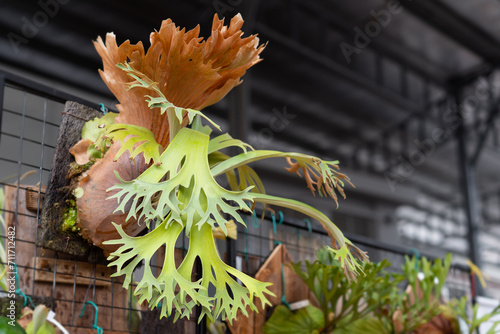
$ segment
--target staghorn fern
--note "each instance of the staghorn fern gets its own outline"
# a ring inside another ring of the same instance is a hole
[[[226,134],[210,139],[208,127],[202,127],[199,117],[207,118],[199,111],[175,107],[163,96],[154,82],[128,64],[118,66],[135,79],[129,88],[140,87],[151,90],[157,97],[146,97],[152,112],[166,112],[169,118],[171,143],[160,155],[161,148],[150,131],[141,127],[127,124],[117,124],[108,128],[105,137],[121,141],[122,147],[116,158],[128,150],[133,158],[142,155],[146,160],[155,162],[137,178],[131,181],[125,181],[116,172],[118,183],[108,190],[116,192],[109,197],[118,201],[117,211],[127,212],[127,219],[133,217],[149,225],[153,222],[161,222],[148,234],[138,237],[129,237],[119,225],[114,224],[122,239],[104,242],[110,245],[123,245],[109,256],[110,266],[116,266],[117,271],[114,276],[125,275],[124,288],[131,284],[134,269],[144,261],[144,274],[134,291],[140,302],[147,301],[151,309],[161,304],[161,316],[169,315],[176,311],[175,319],[190,316],[195,305],[202,306],[201,318],[206,315],[212,321],[219,317],[225,318],[232,323],[239,311],[246,316],[248,309],[257,310],[256,299],[260,299],[262,307],[269,303],[266,296],[274,294],[267,289],[270,283],[260,282],[225,264],[220,258],[216,248],[212,229],[218,226],[227,234],[226,225],[230,217],[244,225],[239,211],[248,211],[255,202],[294,209],[318,220],[333,238],[332,247],[327,248],[333,257],[339,261],[348,279],[353,279],[363,268],[356,259],[367,260],[365,253],[356,248],[328,218],[318,210],[298,201],[264,194],[264,187],[259,177],[247,164],[254,161],[270,158],[286,158],[290,166],[289,171],[297,174],[301,171],[311,191],[330,196],[337,202],[336,190],[343,196],[343,180],[349,182],[347,176],[338,172],[338,162],[328,162],[305,154],[254,150],[249,145]],[[174,255],[175,244],[183,230],[189,238],[189,247],[186,255],[179,267],[175,266]],[[160,247],[165,247],[165,260],[160,274],[155,277],[149,264],[152,257]],[[202,277],[196,282],[191,281],[191,275],[197,257],[202,263]],[[229,147],[239,147],[244,152],[233,157],[223,154],[219,150]],[[216,182],[215,177],[226,174],[231,190],[225,189]],[[215,289],[215,295],[209,295],[208,289],[211,284]],[[188,124],[194,123],[191,129],[184,127],[186,118]]]

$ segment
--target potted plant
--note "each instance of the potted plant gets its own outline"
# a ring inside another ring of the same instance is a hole
[[[385,271],[391,265],[387,260],[377,263],[364,263],[363,272],[355,282],[347,280],[340,269],[340,263],[327,252],[322,250],[317,253],[318,260],[314,262],[296,263],[292,266],[309,288],[315,297],[307,307],[294,312],[282,305],[277,307],[262,330],[267,334],[294,333],[381,334],[385,333],[390,334],[459,334],[458,314],[463,317],[465,313],[454,311],[456,302],[452,300],[449,305],[442,303],[438,297],[445,282],[452,256],[448,254],[444,260],[438,259],[430,261],[425,258],[420,259],[405,257],[402,274]],[[462,299],[458,309],[463,309],[466,304],[466,299]],[[405,290],[400,289],[403,282],[409,285]],[[471,320],[475,325],[470,328],[477,328],[477,321]]]
[[[353,323],[378,309],[385,307],[394,291],[398,283],[402,281],[402,277],[389,274],[383,271],[391,264],[386,260],[376,264],[367,262],[362,265],[362,274],[354,281],[345,276],[340,262],[334,258],[328,250],[324,248],[317,252],[317,260],[312,263],[308,261],[293,263],[292,267],[305,283],[315,298],[308,306],[294,313],[283,305],[278,306],[271,317],[263,328],[263,332],[267,334],[290,333],[339,333]],[[349,329],[344,332],[349,333]]]

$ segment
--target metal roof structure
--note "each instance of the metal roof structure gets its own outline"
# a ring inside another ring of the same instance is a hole
[[[430,249],[438,255],[450,250],[464,257],[469,257],[500,279],[500,249],[495,241],[500,237],[500,165],[499,110],[500,78],[497,68],[500,57],[500,2],[493,0],[454,1],[450,0],[370,0],[360,1],[320,0],[270,0],[266,1],[224,0],[147,1],[43,0],[36,2],[5,0],[0,3],[0,64],[2,68],[37,78],[112,107],[114,98],[96,73],[101,63],[91,41],[113,30],[119,42],[129,39],[133,42],[148,40],[150,31],[159,27],[163,19],[170,18],[178,25],[190,29],[200,23],[202,36],[208,36],[214,12],[229,19],[240,11],[246,22],[244,28],[247,34],[258,34],[262,42],[268,44],[262,55],[264,59],[247,73],[242,84],[225,99],[206,111],[228,130],[258,148],[302,151],[338,160],[357,187],[347,191],[348,199],[342,202],[338,210],[325,200],[311,197],[300,180],[284,172],[282,163],[257,165],[269,183],[268,191],[272,193],[294,193],[297,198],[318,206],[327,212],[347,231],[380,240]]]

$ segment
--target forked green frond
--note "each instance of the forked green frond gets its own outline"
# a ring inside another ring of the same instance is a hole
[[[271,303],[267,299],[266,295],[274,296],[275,295],[266,288],[272,283],[261,282],[251,277],[224,263],[219,257],[211,228],[205,224],[201,229],[193,228],[190,235],[190,240],[188,252],[184,260],[178,269],[181,274],[191,273],[197,257],[202,262],[202,276],[200,284],[206,289],[200,291],[201,294],[207,294],[208,288],[211,284],[215,289],[215,293],[213,303],[213,308],[207,308],[203,307],[201,316],[206,315],[213,321],[219,317],[226,319],[231,323],[237,316],[238,311],[247,316],[247,306],[251,310],[256,311],[255,298],[260,299],[262,308]],[[236,281],[241,280],[242,286]]]
[[[225,133],[214,138],[210,140],[208,150],[208,154],[230,147],[238,147],[242,149],[247,154],[247,149],[254,150],[252,146],[238,139],[235,139],[227,133]]]
[[[113,124],[108,126],[104,136],[101,136],[96,143],[98,147],[102,141],[106,141],[106,137],[114,141],[121,141],[121,147],[115,156],[114,160],[116,161],[124,152],[129,151],[131,159],[143,152],[145,161],[148,164],[152,159],[155,164],[160,163],[160,155],[163,151],[163,147],[157,143],[153,133],[149,129],[139,126],[128,124]]]
[[[111,277],[125,276],[123,286],[127,288],[132,281],[134,271],[140,263],[144,262],[144,273],[133,293],[138,297],[138,302],[148,301],[152,309],[161,303],[161,316],[171,315],[174,307],[178,316],[189,317],[195,305],[200,305],[205,308],[211,308],[213,298],[202,291],[207,289],[197,282],[191,282],[191,272],[182,275],[176,268],[175,261],[175,244],[184,226],[177,224],[167,225],[165,220],[151,232],[141,237],[128,237],[120,225],[114,224],[122,239],[106,241],[105,244],[112,245],[122,245],[119,249],[111,254],[107,259],[112,261],[108,266],[116,266],[116,272]],[[160,274],[153,274],[153,270],[150,265],[151,258],[161,247],[165,247],[165,258]]]
[[[134,271],[140,263],[144,263],[144,273],[133,293],[138,296],[138,302],[148,301],[150,307],[154,308],[161,304],[161,317],[171,314],[174,307],[176,311],[175,321],[180,317],[189,317],[195,305],[201,305],[202,311],[199,321],[206,315],[212,321],[220,317],[231,322],[236,319],[238,311],[247,316],[246,307],[257,311],[256,298],[260,299],[262,307],[269,303],[266,295],[275,296],[266,288],[272,284],[258,281],[227,265],[220,258],[217,251],[211,227],[205,224],[199,229],[195,227],[191,231],[188,252],[180,266],[176,268],[174,255],[176,241],[184,227],[179,224],[168,224],[166,220],[151,232],[141,237],[128,237],[119,225],[115,225],[122,239],[104,242],[108,244],[123,244],[118,250],[112,253],[108,259],[113,261],[109,266],[117,266],[117,271],[112,277],[125,275],[124,288],[131,283]],[[154,275],[150,263],[152,256],[165,245],[165,259],[159,275]],[[200,259],[202,264],[202,278],[195,282],[191,281],[191,274],[194,270],[196,257]],[[213,297],[209,296],[208,288],[211,284],[216,289]],[[241,286],[237,280],[242,281]]]
[[[363,262],[369,260],[365,253],[360,250],[347,239],[336,225],[326,216],[318,210],[302,202],[290,199],[263,194],[254,194],[254,201],[265,204],[278,206],[288,208],[302,213],[320,222],[332,239],[332,245],[329,249],[332,253],[335,259],[339,261],[347,277],[351,279],[354,279],[356,275],[362,272],[362,267],[359,262],[356,261],[356,258]]]
[[[252,161],[273,157],[293,158],[310,172],[316,172],[317,180],[313,183],[318,191],[324,190],[333,197],[326,185],[333,187],[343,185],[340,174],[334,171],[337,162],[324,162],[312,156],[272,151],[246,151],[247,145],[242,142],[223,135],[210,142],[208,134],[182,127],[155,163],[133,181],[123,181],[117,173],[119,183],[108,190],[117,192],[110,197],[118,200],[118,210],[128,213],[127,219],[131,217],[148,222],[159,220],[163,222],[151,232],[142,237],[133,238],[128,236],[117,226],[121,239],[107,242],[107,244],[123,244],[110,258],[117,269],[116,275],[126,275],[125,284],[130,284],[134,270],[141,261],[145,263],[144,275],[134,291],[140,302],[147,301],[152,308],[162,303],[162,315],[170,314],[173,308],[177,309],[176,317],[188,317],[196,304],[202,306],[202,314],[213,320],[219,317],[227,318],[230,322],[236,318],[238,310],[246,316],[247,308],[257,310],[254,300],[260,299],[263,306],[269,303],[266,295],[273,295],[267,288],[269,284],[258,281],[225,264],[218,255],[213,236],[212,228],[218,226],[227,234],[226,225],[229,217],[245,225],[239,211],[250,211],[249,204],[256,202],[290,208],[308,215],[321,223],[333,239],[330,251],[335,259],[339,260],[348,278],[353,279],[362,269],[356,259],[367,260],[366,255],[354,246],[330,220],[318,210],[298,201],[266,195],[259,192],[264,190],[262,182],[254,170],[245,165]],[[173,259],[175,243],[183,228],[190,239],[189,249],[181,265],[177,268]],[[162,271],[157,277],[148,265],[151,258],[159,248],[164,246],[167,253]],[[193,283],[190,278],[197,258],[202,262],[202,279]],[[244,153],[231,158],[217,150],[232,146],[240,147]],[[223,188],[213,178],[223,173],[227,175],[232,191]],[[211,286],[215,288],[215,294],[210,296],[207,289]],[[126,144],[132,138],[119,134]],[[141,144],[143,138],[138,135],[135,144]],[[125,146],[125,150],[135,149],[134,144]],[[252,187],[257,188],[257,192],[252,192]],[[123,129],[117,128],[118,133]]]
[[[199,228],[206,223],[214,227],[219,225],[226,234],[227,219],[222,215],[226,214],[244,225],[245,224],[237,210],[251,211],[244,201],[252,201],[253,194],[248,187],[241,191],[229,191],[220,186],[212,176],[208,162],[208,152],[209,136],[187,128],[183,128],[169,145],[167,149],[160,157],[161,166],[152,166],[137,178],[131,181],[124,181],[120,178],[120,183],[108,190],[120,190],[111,197],[118,199],[119,204],[117,211],[126,212],[126,206],[130,205],[127,218],[133,217],[137,219],[146,218],[146,220],[158,219],[163,220],[169,215],[167,225],[175,221],[186,225],[186,229],[189,233],[194,222]],[[158,182],[165,176],[167,177],[166,181]],[[195,221],[195,215],[199,215],[200,219]],[[187,141],[191,145],[184,145]]]
[[[319,158],[309,155],[292,152],[286,152],[267,150],[256,150],[237,155],[221,162],[212,169],[212,174],[216,176],[250,163],[256,161],[271,158],[286,158],[290,166],[287,170],[292,173],[295,173],[305,178],[308,187],[314,195],[316,190],[322,196],[326,195],[331,197],[338,204],[336,191],[345,197],[343,186],[345,181],[352,185],[348,177],[344,174],[337,171],[338,167],[338,161],[324,161]],[[291,159],[296,160],[295,164]],[[302,171],[302,176],[299,171]]]

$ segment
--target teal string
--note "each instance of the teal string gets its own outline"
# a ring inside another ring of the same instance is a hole
[[[273,225],[273,233],[276,234],[277,234],[277,225],[283,224],[284,218],[282,211],[280,211],[278,212],[280,219],[278,223],[276,222],[276,218],[274,214],[274,213],[271,212],[271,216]]]
[[[26,307],[28,301],[29,299],[30,305],[31,305],[33,309],[35,309],[35,305],[33,303],[32,299],[23,292],[19,287],[19,278],[17,265],[18,264],[14,263],[15,273],[16,287],[15,294],[21,295],[24,299],[24,303],[23,308]]]
[[[308,218],[304,218],[304,221],[307,225],[307,229],[308,227],[309,234],[312,234],[312,226],[310,220]],[[299,228],[297,226],[296,230],[298,237],[299,241],[301,237],[301,233]]]
[[[95,309],[95,312],[94,323],[92,327],[92,328],[97,330],[97,334],[103,334],[103,329],[97,325],[98,319],[98,309],[97,305],[93,302],[92,301],[88,301],[86,302],[85,302],[84,306],[81,312],[79,318],[83,317],[84,312],[87,305],[87,304],[91,304]]]
[[[281,261],[281,267],[282,285],[282,290],[281,303],[284,305],[288,308],[290,308],[290,304],[287,302],[286,297],[286,293],[285,295],[286,290],[286,286],[285,275],[284,270],[283,261]],[[275,246],[276,245],[279,245],[283,243],[279,241],[274,241]]]
[[[307,225],[308,230],[311,235],[312,233],[312,226],[310,220],[307,218],[305,218],[304,221]]]
[[[256,214],[256,213],[255,209],[252,214],[252,224],[254,227],[255,228],[259,228],[259,226],[260,224]]]
[[[100,105],[100,111],[103,112],[104,116],[108,111],[108,108],[102,103],[98,104]]]
[[[309,239],[308,244],[309,242],[309,248],[312,248],[312,225],[309,219],[308,218],[304,218],[304,222],[306,223],[309,233]]]

